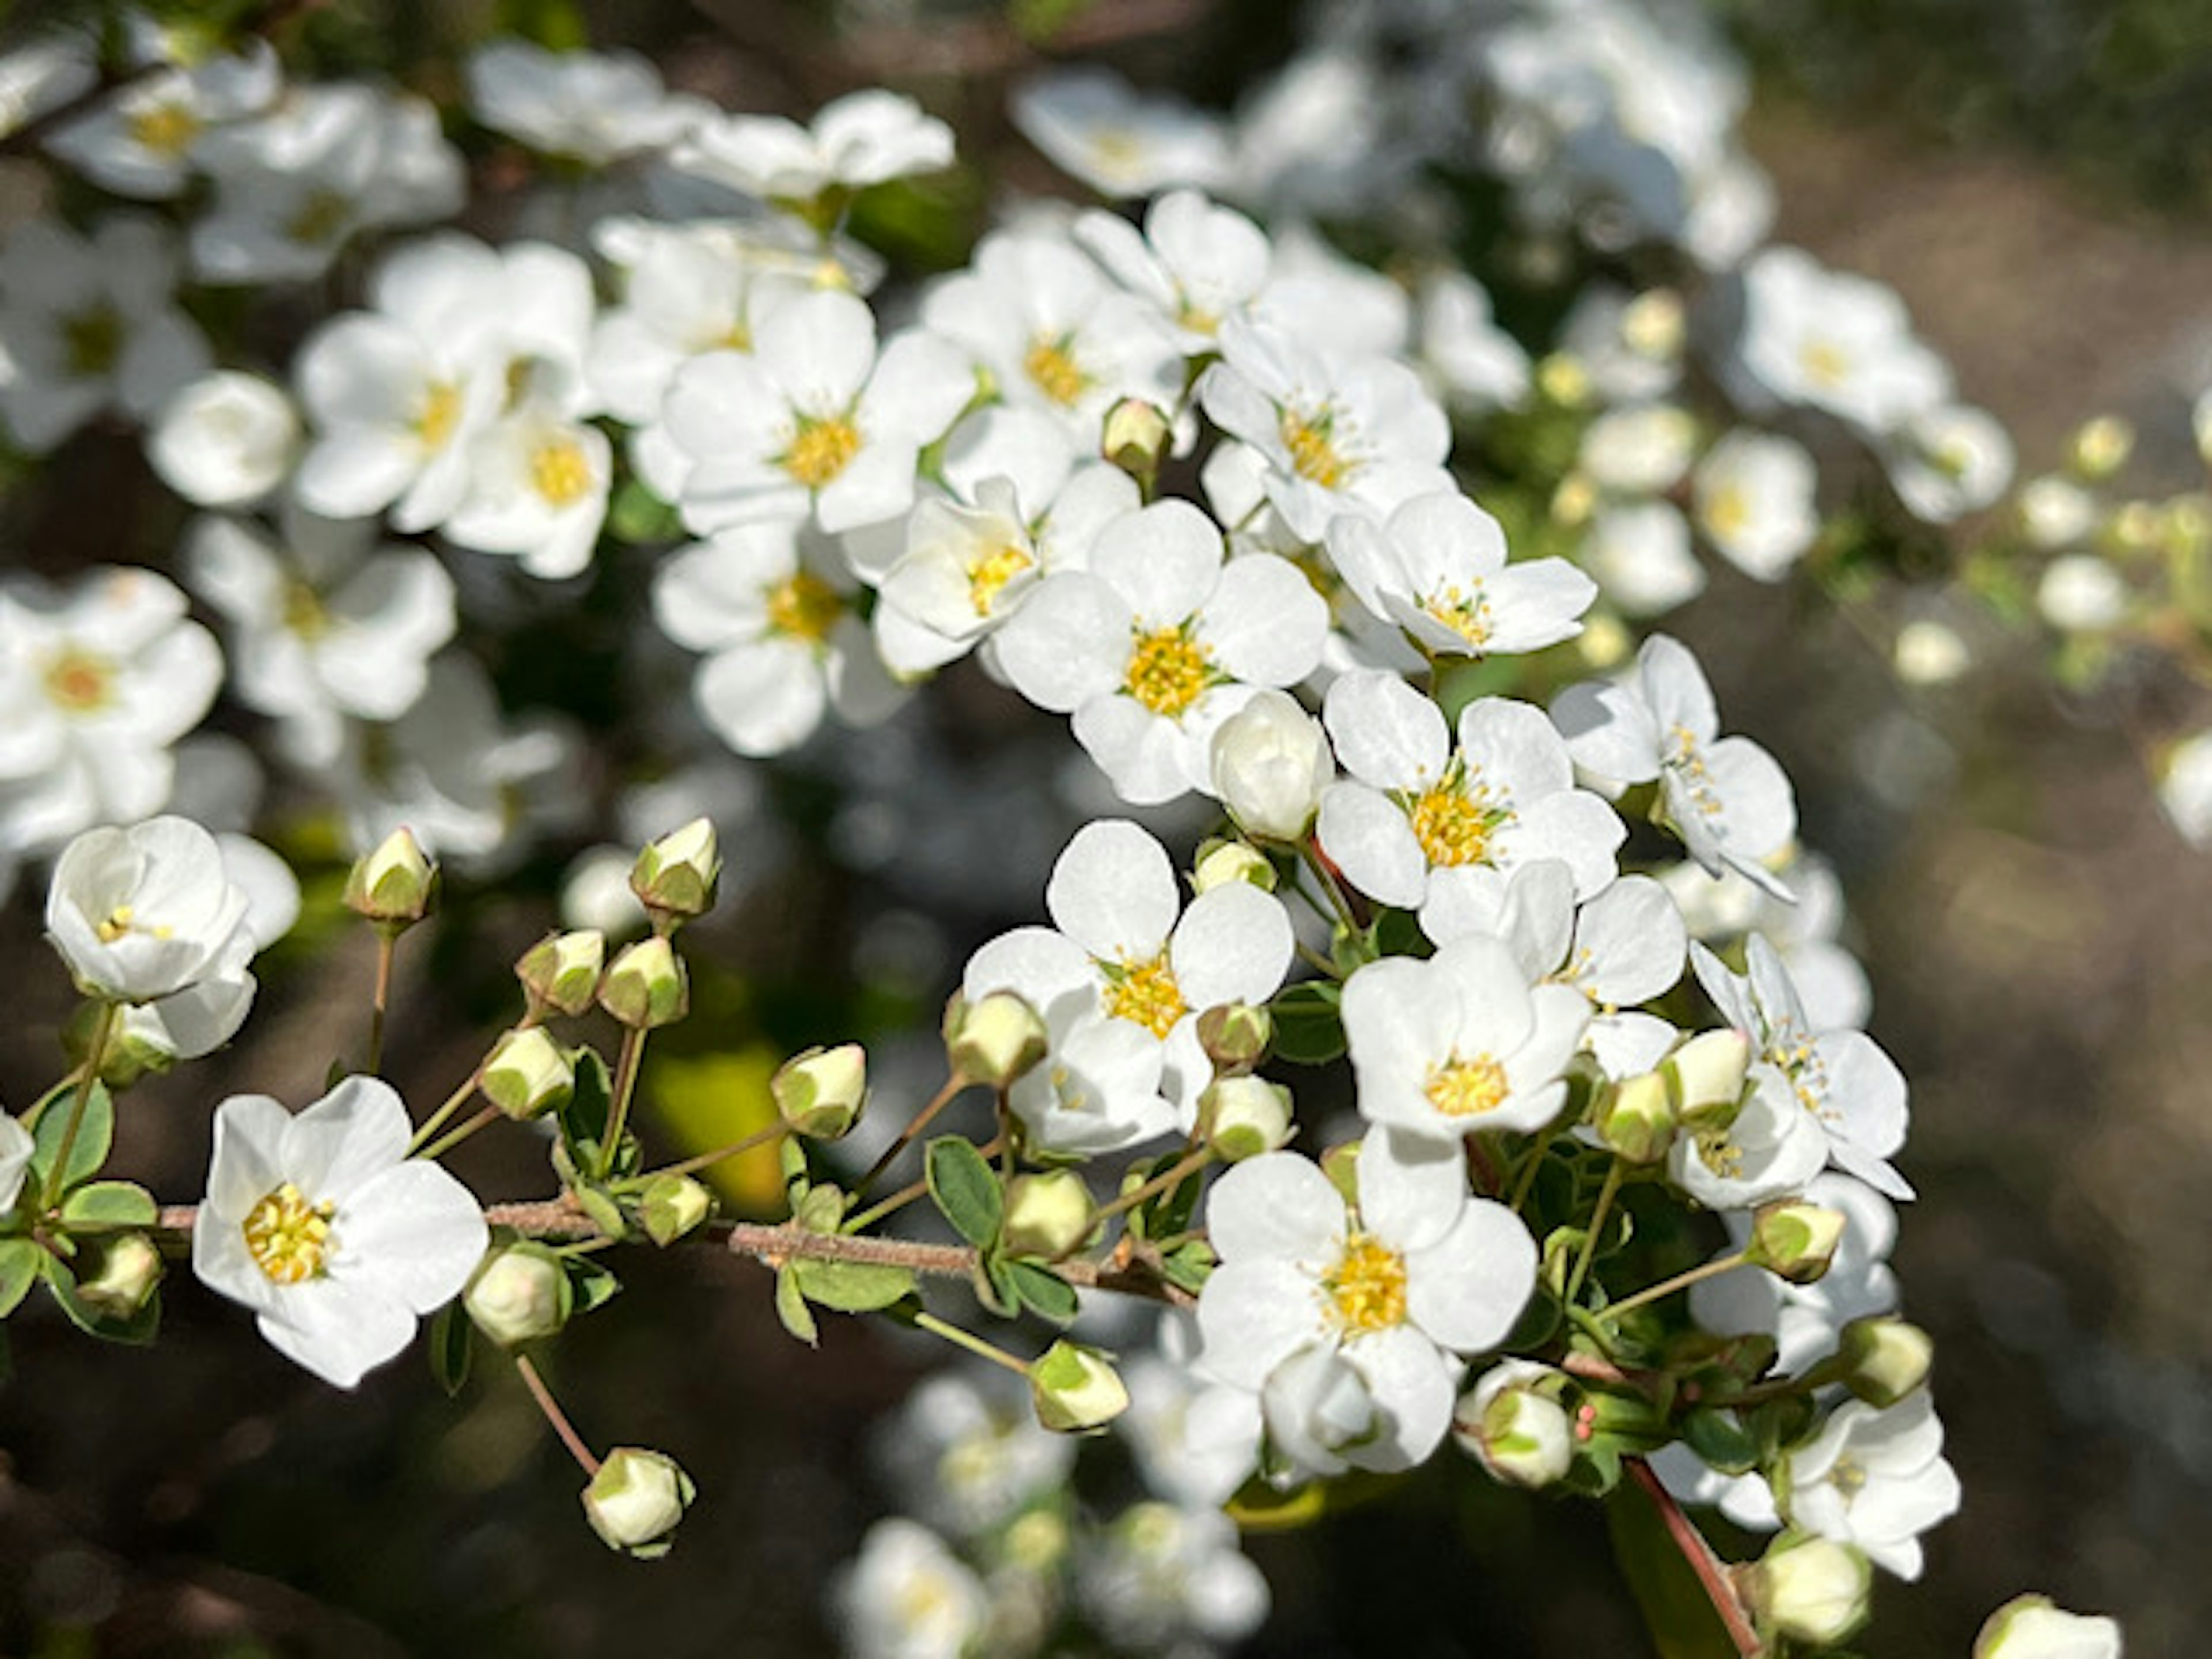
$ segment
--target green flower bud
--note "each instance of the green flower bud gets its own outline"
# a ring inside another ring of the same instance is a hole
[[[1724,1127],[1733,1122],[1741,1102],[1752,1052],[1746,1035],[1730,1027],[1700,1033],[1680,1044],[1663,1061],[1659,1070],[1666,1080],[1678,1120],[1692,1131]]]
[[[672,1545],[673,1533],[696,1492],[693,1481],[673,1460],[657,1451],[624,1447],[611,1451],[581,1496],[589,1524],[611,1547],[642,1560],[665,1556]]]
[[[598,1000],[616,1020],[632,1029],[653,1029],[682,1019],[689,1009],[688,975],[666,938],[657,936],[628,946],[610,966],[599,988]]]
[[[1625,1079],[1600,1100],[1595,1128],[1607,1146],[1628,1164],[1648,1164],[1663,1158],[1673,1141],[1677,1120],[1668,1082],[1657,1073],[1646,1073]]]
[[[641,1218],[646,1232],[654,1244],[664,1247],[698,1229],[708,1218],[713,1209],[713,1197],[705,1186],[688,1176],[662,1175],[652,1178],[644,1188],[641,1201]]]
[[[1054,1432],[1088,1433],[1101,1430],[1122,1413],[1130,1402],[1127,1389],[1105,1355],[1094,1349],[1062,1340],[1055,1341],[1030,1368],[1033,1405],[1040,1425]]]
[[[1761,1627],[1772,1634],[1819,1647],[1829,1647],[1844,1639],[1865,1622],[1870,1609],[1872,1570],[1866,1558],[1855,1548],[1820,1537],[1786,1533],[1771,1546],[1762,1560],[1742,1571],[1741,1582],[1746,1598]]]
[[[505,1033],[488,1055],[479,1085],[482,1093],[507,1117],[519,1121],[532,1119],[559,1109],[572,1096],[574,1081],[574,1066],[568,1053],[541,1028],[532,1027]]]
[[[78,1302],[96,1314],[114,1321],[128,1321],[143,1309],[165,1273],[159,1250],[143,1233],[130,1231],[100,1238],[80,1240],[76,1296]]]
[[[1288,1142],[1293,1131],[1292,1095],[1288,1088],[1254,1076],[1240,1076],[1217,1079],[1202,1092],[1198,1102],[1199,1123],[1210,1147],[1224,1160],[1232,1163],[1279,1149]]]
[[[585,1012],[592,1004],[605,964],[605,938],[599,930],[590,929],[550,935],[524,954],[514,970],[532,999],[564,1015],[574,1016]]]
[[[1012,991],[994,991],[971,1002],[957,994],[947,1005],[942,1028],[950,1066],[959,1074],[996,1090],[1004,1090],[1043,1060],[1048,1048],[1048,1032],[1042,1015],[1028,1000]]]
[[[573,1298],[568,1279],[557,1256],[549,1248],[528,1240],[507,1243],[489,1252],[463,1292],[463,1306],[478,1330],[502,1347],[513,1347],[559,1333],[569,1316]]]
[[[1210,842],[1201,847],[1193,871],[1192,884],[1194,895],[1200,895],[1231,882],[1243,881],[1271,893],[1276,890],[1278,875],[1272,863],[1256,850],[1241,841],[1226,840]]]
[[[2015,1598],[1992,1613],[1978,1636],[1971,1659],[2121,1659],[2122,1638],[2119,1626],[2111,1618],[2077,1614],[2058,1608],[2045,1595],[2028,1594]]]
[[[1799,1200],[1789,1200],[1765,1205],[1754,1213],[1751,1240],[1745,1250],[1747,1261],[1791,1283],[1808,1285],[1826,1273],[1848,1222],[1844,1212]]]
[[[848,1043],[832,1048],[810,1048],[786,1061],[770,1080],[771,1093],[783,1121],[797,1133],[816,1139],[836,1139],[848,1132],[860,1117],[867,1100],[866,1052],[860,1044]]]
[[[1095,1210],[1093,1197],[1080,1175],[1072,1169],[1017,1176],[1006,1188],[1002,1243],[1008,1254],[1057,1261],[1081,1249],[1091,1232]]]
[[[1933,1363],[1933,1341],[1924,1330],[1893,1316],[1871,1316],[1850,1322],[1840,1334],[1838,1353],[1844,1369],[1840,1378],[1856,1396],[1881,1410],[1894,1405],[1924,1384]]]
[[[1565,1374],[1530,1361],[1508,1360],[1493,1366],[1457,1403],[1452,1428],[1455,1441],[1501,1483],[1534,1489],[1549,1486],[1565,1477],[1573,1462],[1574,1425],[1561,1401],[1570,1382]]]
[[[714,824],[702,816],[648,844],[641,853],[629,877],[632,890],[657,921],[688,920],[704,914],[713,906],[722,866]]]
[[[345,905],[367,919],[399,931],[425,918],[435,903],[439,872],[410,830],[403,825],[391,833],[375,849],[356,860],[349,870],[342,896]]]
[[[1273,1018],[1265,1007],[1238,1003],[1215,1006],[1200,1012],[1196,1029],[1201,1048],[1218,1076],[1229,1076],[1249,1072],[1263,1060],[1273,1036]]]
[[[1157,473],[1172,434],[1171,423],[1161,410],[1144,399],[1133,397],[1121,399],[1109,410],[1103,422],[1101,449],[1104,459],[1139,482],[1150,481]]]

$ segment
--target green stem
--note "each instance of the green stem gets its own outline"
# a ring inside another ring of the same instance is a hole
[[[1300,859],[1313,874],[1340,922],[1349,931],[1357,932],[1359,926],[1348,900],[1319,852],[1314,837],[1310,834],[1297,845]]]
[[[1565,1288],[1563,1301],[1573,1303],[1594,1258],[1595,1248],[1622,1181],[1623,1163],[1616,1159],[1609,1167],[1595,1209],[1588,1231]]]
[[[641,1180],[660,1176],[679,1176],[690,1175],[697,1170],[780,1139],[792,1132],[789,1125],[779,1121],[720,1149],[696,1156],[647,1173]]]
[[[1748,1260],[1748,1252],[1738,1252],[1698,1266],[1596,1311],[1600,1319],[1615,1321],[1627,1313],[1679,1291],[1746,1265]]]
[[[924,1311],[914,1316],[912,1321],[915,1327],[936,1335],[981,1358],[1027,1378],[1030,1369],[1029,1364],[986,1340]]]
[[[98,1086],[101,1063],[120,1018],[120,1003],[102,1001],[96,1018],[92,1040],[72,1101],[69,1117],[54,1161],[48,1172],[41,1196],[43,1206],[51,1210],[59,1200],[64,1180],[92,1092]]]
[[[1204,1167],[1217,1156],[1211,1146],[1200,1146],[1177,1162],[1174,1166],[1094,1212],[1094,1220],[1101,1220],[1134,1208],[1157,1194],[1175,1188],[1191,1174]]]
[[[365,1071],[371,1076],[380,1075],[390,991],[398,934],[386,926],[377,928],[378,951]]]
[[[553,1397],[533,1363],[526,1354],[515,1353],[512,1356],[519,1372],[538,1407],[567,1450],[589,1477],[597,1475],[601,1465]]]
[[[893,1164],[902,1152],[972,1080],[956,1070],[938,1092],[873,1163],[852,1189],[856,1196],[862,1194]]]
[[[638,1025],[626,1030],[614,1079],[612,1103],[598,1162],[598,1177],[603,1181],[609,1176],[622,1138],[641,1063],[641,1058],[649,1028]]]
[[[425,1159],[434,1161],[502,1115],[495,1105],[487,1105],[465,1123],[416,1154]]]
[[[410,1139],[407,1151],[410,1156],[415,1155],[477,1091],[483,1075],[485,1062],[489,1057],[489,1051],[459,1086],[417,1128]],[[518,1034],[541,1023],[543,1009],[534,1005],[511,1030]]]
[[[1541,1140],[1534,1146],[1516,1182],[1509,1206],[1517,1215],[1521,1213],[1532,1191],[1537,1176],[1548,1153],[1549,1140]]]

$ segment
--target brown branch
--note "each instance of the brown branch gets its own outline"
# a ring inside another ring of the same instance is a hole
[[[1767,1651],[1736,1589],[1728,1564],[1723,1561],[1646,1462],[1641,1457],[1624,1460],[1628,1472],[1655,1504],[1665,1528],[1705,1589],[1728,1635],[1743,1659],[1760,1659]]]

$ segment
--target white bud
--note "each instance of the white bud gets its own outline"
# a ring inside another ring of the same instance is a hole
[[[422,920],[434,902],[437,888],[437,872],[410,830],[404,826],[393,830],[374,850],[357,860],[349,869],[342,901],[362,917],[381,923],[404,926]]]
[[[1006,1250],[1012,1255],[1056,1261],[1083,1247],[1092,1228],[1095,1206],[1091,1192],[1078,1171],[1065,1169],[1018,1176],[1006,1187],[1001,1241]]]
[[[1767,1204],[1754,1213],[1751,1238],[1745,1253],[1749,1261],[1793,1284],[1812,1283],[1825,1275],[1844,1232],[1848,1219],[1844,1212],[1798,1200]]]
[[[1844,1639],[1866,1620],[1870,1605],[1872,1569],[1863,1554],[1848,1546],[1818,1536],[1786,1535],[1777,1540],[1747,1576],[1748,1598],[1765,1625],[1778,1635],[1824,1648]]]
[[[276,386],[257,376],[232,371],[216,371],[191,382],[173,395],[161,410],[146,443],[149,461],[165,483],[197,506],[218,509],[246,507],[269,495],[289,472],[301,432],[291,401]]]
[[[1751,1056],[1749,1042],[1745,1034],[1729,1027],[1698,1034],[1681,1044],[1665,1059],[1660,1068],[1668,1083],[1679,1119],[1692,1127],[1723,1127],[1731,1121],[1741,1099]]]
[[[1102,1429],[1127,1409],[1129,1401],[1125,1385],[1105,1356],[1097,1350],[1062,1340],[1055,1341],[1030,1368],[1032,1401],[1039,1423],[1046,1429],[1058,1432],[1085,1433]]]
[[[700,915],[713,906],[721,867],[716,833],[711,822],[702,816],[648,844],[640,854],[630,877],[632,890],[648,910],[667,916],[687,918]]]
[[[1452,1427],[1455,1440],[1500,1483],[1534,1489],[1551,1485],[1565,1476],[1572,1462],[1573,1425],[1559,1396],[1568,1382],[1564,1374],[1534,1362],[1509,1359],[1492,1367],[1457,1403]]]
[[[1896,1404],[1926,1382],[1933,1360],[1933,1341],[1924,1330],[1895,1316],[1873,1316],[1852,1321],[1842,1330],[1837,1350],[1846,1368],[1842,1380],[1856,1396],[1881,1410]]]
[[[1972,665],[1969,648],[1956,630],[1937,619],[1923,617],[1912,620],[1900,627],[1893,646],[1892,666],[1900,682],[1913,686],[1937,686],[1954,681]]]
[[[668,1553],[673,1532],[696,1491],[692,1480],[673,1460],[657,1451],[619,1447],[611,1451],[583,1493],[582,1501],[591,1526],[609,1546],[639,1559],[653,1559]]]
[[[963,1075],[996,1089],[1004,1089],[1040,1063],[1048,1048],[1049,1035],[1042,1017],[1029,1001],[1012,991],[994,991],[972,1001],[957,995],[947,1007],[943,1028],[948,1059],[953,1068]]]
[[[622,1024],[635,1029],[651,1029],[679,1021],[689,1012],[689,980],[683,963],[665,938],[657,936],[628,946],[610,966],[597,988],[599,1004]]]
[[[567,1277],[558,1260],[544,1246],[518,1242],[488,1255],[463,1293],[463,1305],[477,1328],[495,1343],[509,1347],[558,1333],[568,1316],[570,1296]]]
[[[2193,733],[2173,745],[2166,753],[2154,785],[2159,804],[2179,833],[2192,846],[2201,850],[2212,847],[2212,729]]]
[[[107,1319],[127,1320],[140,1312],[164,1274],[164,1267],[158,1249],[143,1233],[130,1231],[101,1239],[83,1241],[76,1267],[79,1274],[75,1291],[77,1301]]]
[[[2073,480],[2057,476],[2043,476],[2031,481],[2020,491],[2019,509],[2021,529],[2030,544],[2041,550],[2053,551],[2086,539],[2096,526],[2098,509],[2094,497]]]
[[[1598,1134],[1608,1148],[1630,1164],[1651,1164],[1664,1157],[1672,1142],[1676,1127],[1676,1115],[1667,1080],[1656,1073],[1644,1073],[1622,1080],[1603,1099],[1597,1111],[1595,1126]]]
[[[504,1034],[488,1057],[479,1086],[483,1094],[511,1120],[528,1120],[557,1109],[568,1100],[574,1090],[574,1074],[571,1059],[542,1027],[532,1027]]]
[[[2109,1617],[2075,1614],[2057,1607],[2045,1595],[2024,1594],[1996,1610],[1984,1624],[1977,1638],[1971,1659],[2120,1659],[2124,1646],[2119,1626]]]
[[[1273,892],[1278,881],[1274,867],[1264,856],[1242,841],[1223,841],[1202,850],[1193,871],[1192,884],[1194,896],[1237,881],[1246,882],[1265,891]]]
[[[1334,777],[1334,762],[1325,730],[1293,696],[1279,690],[1261,690],[1215,732],[1212,741],[1211,766],[1213,790],[1239,825],[1249,835],[1279,842],[1296,842],[1305,835],[1317,812],[1321,794]]]
[[[797,1133],[819,1139],[836,1139],[849,1131],[864,1109],[867,1098],[866,1051],[859,1043],[847,1043],[830,1049],[809,1049],[787,1061],[771,1079],[770,1091],[784,1121]]]
[[[2051,626],[2063,632],[2097,633],[2110,630],[2125,619],[2129,594],[2125,580],[2111,562],[2096,554],[2083,553],[2063,556],[2051,562],[2038,585],[2036,601],[2039,611]]]
[[[1293,1127],[1292,1096],[1286,1087],[1252,1075],[1219,1079],[1200,1093],[1198,1119],[1208,1143],[1220,1158],[1232,1163],[1279,1149],[1290,1140]]]

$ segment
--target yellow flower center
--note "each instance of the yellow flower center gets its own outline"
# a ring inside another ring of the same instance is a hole
[[[1482,789],[1468,791],[1458,777],[1448,775],[1445,781],[1414,799],[1409,810],[1410,827],[1431,866],[1451,867],[1488,861],[1492,834],[1512,817]]]
[[[969,565],[969,599],[977,617],[989,617],[998,594],[1013,577],[1033,567],[1034,562],[1029,552],[1009,540]]]
[[[1191,638],[1184,625],[1137,634],[1126,672],[1123,690],[1152,713],[1170,719],[1178,719],[1194,703],[1216,678],[1208,653]]]
[[[42,680],[48,698],[66,714],[82,715],[98,713],[112,700],[116,666],[106,658],[70,644],[46,660]]]
[[[128,904],[116,906],[95,927],[96,935],[102,944],[113,944],[130,932],[134,915],[133,907]]]
[[[1493,610],[1480,586],[1470,594],[1454,586],[1431,595],[1422,601],[1423,612],[1459,635],[1474,650],[1480,651],[1488,643],[1492,629]]]
[[[808,571],[799,570],[771,591],[766,605],[770,629],[780,634],[818,644],[825,641],[845,607],[842,597],[829,583]]]
[[[1087,385],[1087,379],[1069,349],[1070,337],[1061,336],[1055,338],[1039,337],[1032,344],[1024,358],[1024,367],[1030,380],[1049,400],[1064,407],[1071,407],[1079,400]]]
[[[1805,343],[1799,353],[1799,365],[1814,383],[1825,388],[1833,388],[1841,385],[1848,379],[1851,365],[1850,357],[1843,349],[1827,341],[1817,339]]]
[[[437,451],[447,442],[459,422],[462,404],[460,387],[452,383],[442,381],[433,383],[425,392],[414,421],[414,431],[425,451]]]
[[[1353,468],[1333,442],[1333,421],[1326,412],[1311,420],[1285,409],[1280,417],[1280,434],[1297,475],[1328,490],[1340,489]]]
[[[202,129],[201,122],[190,108],[180,104],[158,104],[131,114],[125,124],[130,138],[143,148],[169,160],[181,157]]]
[[[1178,296],[1175,319],[1182,327],[1194,333],[1210,337],[1218,333],[1221,319],[1218,314],[1198,305],[1185,295]]]
[[[801,417],[798,430],[781,464],[792,477],[811,490],[822,489],[839,477],[861,448],[862,440],[858,428],[849,420],[841,416],[819,419]]]
[[[1740,534],[1748,526],[1752,518],[1751,507],[1746,492],[1739,485],[1729,483],[1714,491],[1704,505],[1703,518],[1708,532],[1717,539],[1726,540]]]
[[[67,317],[61,325],[67,369],[73,375],[82,377],[101,375],[112,371],[121,354],[125,338],[123,321],[114,307],[102,301]]]
[[[1352,1337],[1391,1328],[1406,1322],[1407,1275],[1403,1257],[1365,1233],[1354,1232],[1346,1239],[1344,1252],[1336,1267],[1321,1282],[1329,1298],[1329,1310],[1339,1328]]]
[[[282,609],[283,624],[285,629],[308,641],[317,641],[329,633],[331,624],[330,614],[318,594],[306,583],[295,580],[286,584]]]
[[[1432,1072],[1424,1091],[1431,1103],[1445,1115],[1455,1118],[1479,1115],[1496,1109],[1508,1097],[1510,1087],[1504,1069],[1494,1056],[1486,1052],[1469,1059],[1454,1058],[1450,1063]]]
[[[270,1279],[282,1285],[297,1284],[323,1273],[330,1250],[330,1220],[335,1210],[334,1203],[313,1204],[289,1181],[264,1196],[252,1209],[242,1225],[247,1248],[255,1262]]]
[[[1741,1176],[1745,1153],[1741,1146],[1729,1139],[1725,1128],[1705,1131],[1695,1137],[1695,1149],[1700,1159],[1713,1174],[1723,1179],[1736,1179]]]
[[[1109,1015],[1139,1024],[1164,1040],[1188,1011],[1164,951],[1146,962],[1101,966],[1108,982],[1103,1000]]]
[[[1695,735],[1687,726],[1677,724],[1668,732],[1670,746],[1665,762],[1680,784],[1681,790],[1701,816],[1709,818],[1718,817],[1725,805],[1716,788]]]
[[[1828,1481],[1848,1503],[1863,1489],[1868,1480],[1868,1474],[1861,1462],[1849,1453],[1838,1457],[1832,1467]]]
[[[312,191],[282,228],[291,240],[306,246],[318,246],[336,240],[350,223],[353,210],[349,199],[341,192],[326,188]]]
[[[562,436],[540,443],[532,453],[530,466],[532,486],[544,500],[556,508],[569,507],[589,493],[592,483],[591,466],[581,445],[572,437]]]

